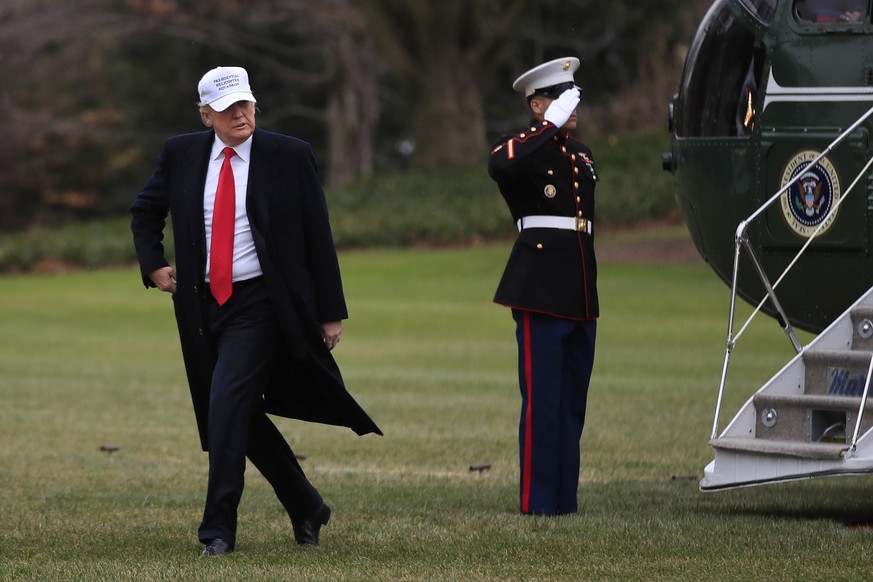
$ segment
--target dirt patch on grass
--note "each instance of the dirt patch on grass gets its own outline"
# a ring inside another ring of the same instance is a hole
[[[687,230],[676,216],[668,219],[619,227],[607,227],[598,234],[597,249],[598,263],[679,264],[705,263],[698,252]]]
[[[704,262],[690,238],[686,239],[654,240],[640,240],[602,244],[597,246],[597,257],[598,263],[629,263],[652,264],[691,264]]]

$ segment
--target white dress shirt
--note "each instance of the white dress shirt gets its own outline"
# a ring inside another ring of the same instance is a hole
[[[231,166],[234,175],[235,193],[235,218],[232,278],[234,282],[246,280],[262,275],[262,271],[257,256],[246,211],[246,200],[251,153],[252,137],[234,148],[235,154],[231,159]],[[209,281],[211,237],[215,198],[220,170],[225,158],[223,151],[226,146],[217,136],[213,145],[208,167],[204,191],[203,203],[207,248],[206,281]]]

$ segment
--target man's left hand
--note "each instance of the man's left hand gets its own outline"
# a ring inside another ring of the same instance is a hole
[[[342,334],[342,321],[336,321],[334,322],[321,323],[321,327],[323,340],[328,350],[332,350],[338,343]]]

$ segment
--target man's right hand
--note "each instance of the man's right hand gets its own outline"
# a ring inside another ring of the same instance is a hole
[[[562,127],[569,120],[576,108],[580,100],[580,92],[577,86],[564,91],[557,99],[553,100],[544,113],[544,119],[558,127]]]
[[[176,289],[176,283],[175,279],[176,273],[172,267],[166,266],[152,271],[148,276],[158,289],[164,292],[175,293]]]

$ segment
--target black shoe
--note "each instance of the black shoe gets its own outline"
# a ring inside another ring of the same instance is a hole
[[[213,557],[230,553],[234,550],[229,544],[220,538],[216,538],[211,541],[201,553],[201,557]]]
[[[310,517],[297,523],[292,522],[295,538],[298,544],[303,545],[310,545],[317,546],[319,542],[319,535],[321,527],[329,522],[331,514],[331,509],[325,504]]]

